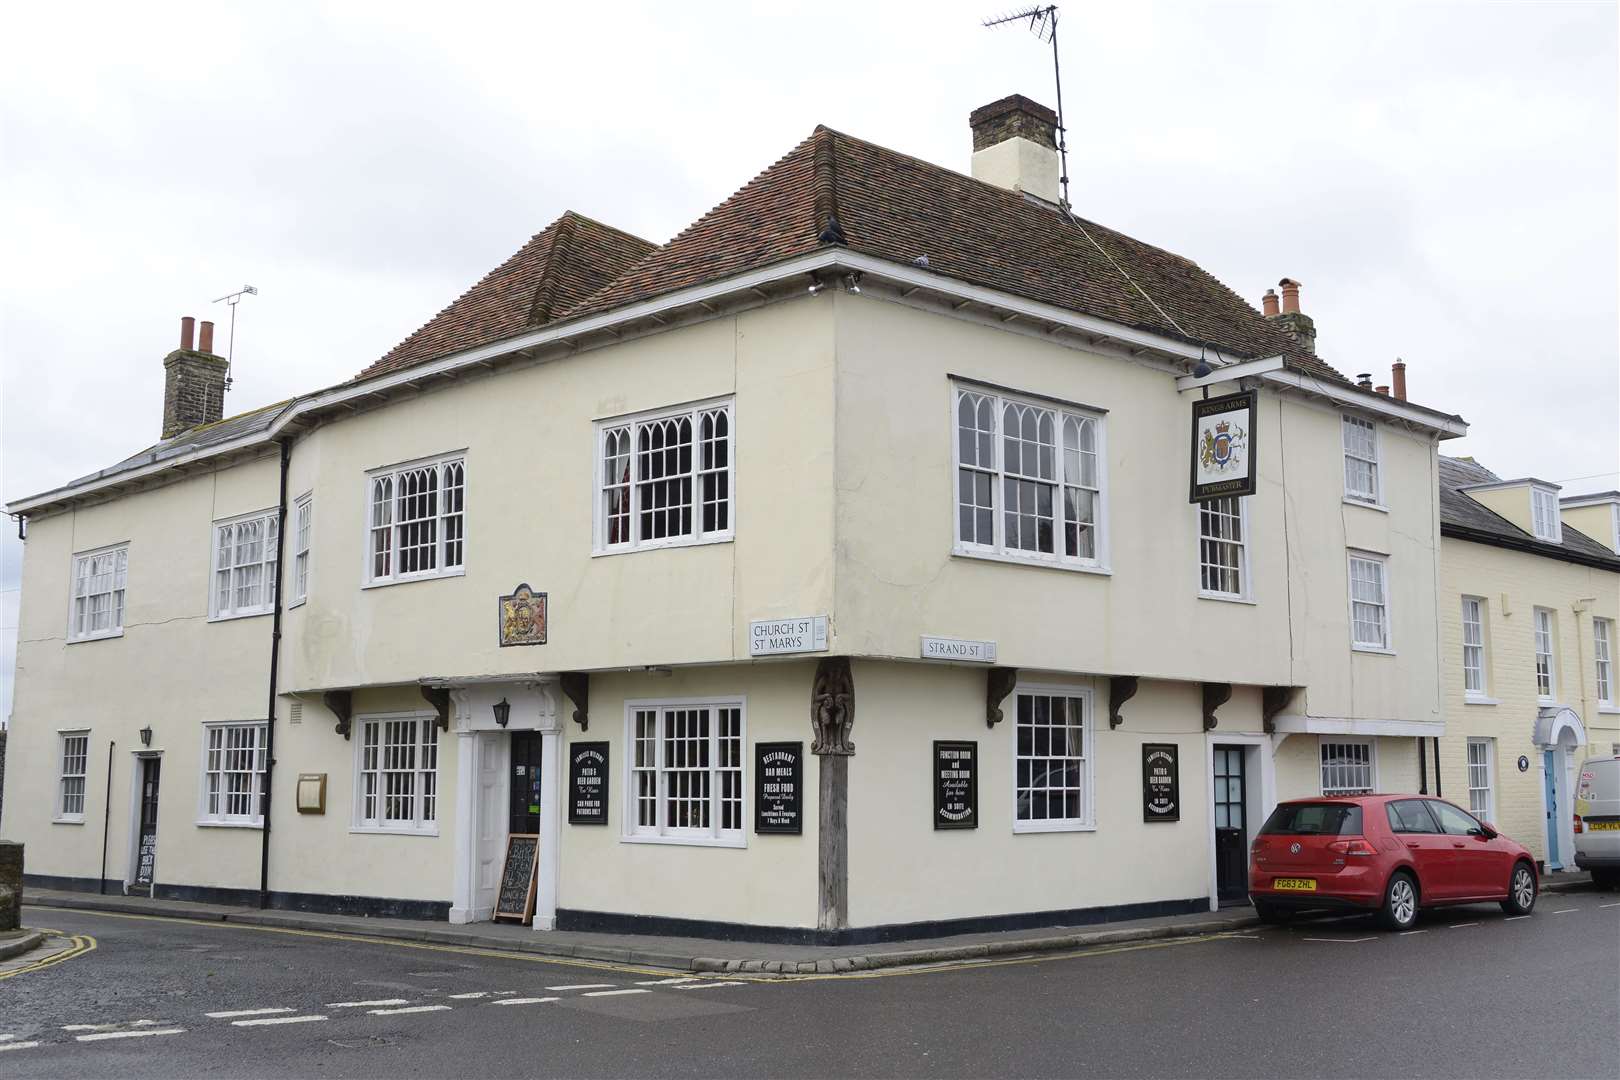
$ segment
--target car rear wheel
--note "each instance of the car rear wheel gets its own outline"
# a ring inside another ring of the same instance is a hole
[[[1262,923],[1269,925],[1279,925],[1287,923],[1291,919],[1292,911],[1264,901],[1255,901],[1254,905],[1257,916]]]
[[[1510,881],[1509,897],[1499,903],[1508,915],[1529,915],[1535,906],[1538,891],[1534,871],[1527,862],[1520,862],[1515,865]]]
[[[1418,885],[1411,874],[1405,871],[1397,871],[1390,879],[1386,887],[1384,902],[1379,915],[1383,923],[1390,930],[1407,930],[1416,922],[1419,903]]]

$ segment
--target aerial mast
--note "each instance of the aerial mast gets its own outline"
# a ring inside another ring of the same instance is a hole
[[[1057,103],[1057,134],[1060,157],[1060,180],[1063,206],[1069,206],[1069,182],[1066,151],[1066,138],[1057,35],[1059,11],[1055,4],[1027,8],[984,20],[982,25],[988,28],[1019,22],[1026,22],[1029,30],[1040,40],[1051,42]]]

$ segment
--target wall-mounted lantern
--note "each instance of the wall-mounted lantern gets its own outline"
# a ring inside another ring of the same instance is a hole
[[[140,741],[143,747],[150,747],[153,735],[153,730],[149,725],[139,730]]]
[[[510,703],[503,697],[501,700],[493,705],[493,709],[495,721],[502,729],[506,728],[509,722],[511,707]]]

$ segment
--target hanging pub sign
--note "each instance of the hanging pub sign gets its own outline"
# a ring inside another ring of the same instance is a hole
[[[1193,401],[1192,426],[1190,502],[1197,503],[1219,498],[1254,494],[1256,489],[1254,426],[1257,396],[1253,391]]]
[[[605,742],[579,742],[570,744],[568,777],[569,789],[568,823],[580,825],[606,825],[609,787],[609,744]]]
[[[977,828],[977,743],[973,741],[945,741],[935,740],[933,745],[934,799],[934,826],[936,830]]]
[[[545,645],[547,640],[547,593],[534,593],[526,582],[517,586],[512,594],[500,597],[498,606],[499,642],[500,647],[528,645]]]
[[[802,833],[803,742],[763,742],[755,744],[755,833],[797,835]]]
[[[1164,821],[1171,822],[1179,821],[1179,781],[1178,746],[1174,744],[1142,744],[1143,795],[1144,822]]]

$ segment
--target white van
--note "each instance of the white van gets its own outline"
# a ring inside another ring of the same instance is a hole
[[[1590,759],[1581,764],[1576,792],[1574,830],[1576,866],[1591,872],[1595,883],[1601,888],[1614,888],[1620,884],[1620,754],[1613,757]]]

